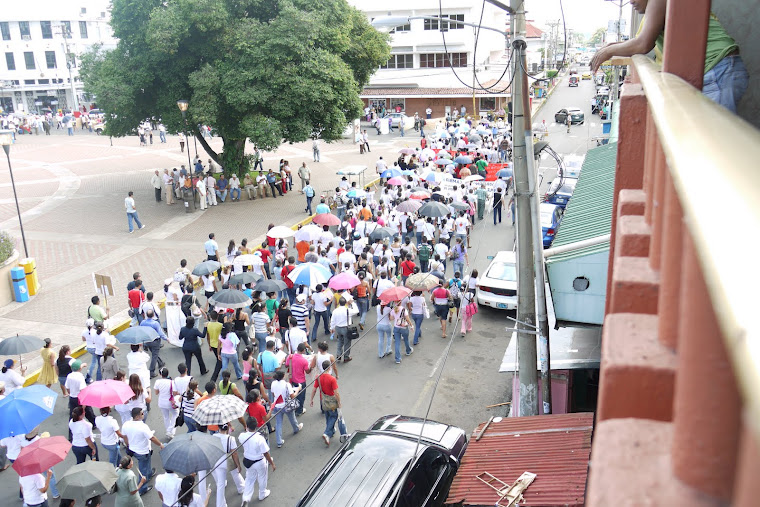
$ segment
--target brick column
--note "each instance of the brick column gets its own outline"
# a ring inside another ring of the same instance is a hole
[[[665,179],[662,237],[662,250],[660,268],[660,288],[658,313],[660,317],[658,324],[658,339],[665,346],[672,350],[677,348],[678,319],[673,317],[675,301],[679,299],[682,253],[682,212],[679,200],[672,182],[671,175],[667,173]]]
[[[734,493],[734,507],[756,507],[760,498],[760,480],[758,480],[758,470],[760,470],[760,447],[751,428],[744,424],[742,431],[740,449],[740,456],[737,473],[737,478]]]
[[[660,266],[661,247],[662,237],[663,203],[666,174],[668,170],[661,144],[657,142],[657,148],[654,172],[654,182],[652,208],[652,230],[649,257],[651,266],[653,270],[659,270]]]
[[[677,75],[693,85],[698,89],[702,88],[703,82],[707,35],[709,18],[712,0],[668,0],[666,13],[663,58],[663,71]]]

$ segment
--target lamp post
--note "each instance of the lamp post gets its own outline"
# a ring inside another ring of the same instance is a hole
[[[10,158],[10,147],[13,141],[13,135],[11,131],[7,130],[2,130],[0,133],[0,143],[2,146],[7,158],[10,175],[14,196],[15,203],[17,210],[25,256],[27,259],[29,256],[25,236],[22,219],[19,206]]]
[[[193,180],[194,169],[191,164],[189,150],[189,143],[187,143],[187,124],[186,113],[190,103],[186,100],[178,100],[177,105],[182,115],[183,120],[185,124],[185,132],[187,148],[188,166],[188,172],[190,177],[193,194],[193,203],[194,209],[197,209],[197,206],[195,202],[195,194],[196,190],[194,181]]]

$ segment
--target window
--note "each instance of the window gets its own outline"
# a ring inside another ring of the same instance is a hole
[[[52,39],[53,37],[51,22],[49,21],[40,21],[40,25],[43,39]]]
[[[45,51],[46,62],[48,70],[49,69],[53,69],[57,68],[56,56],[55,51]]]
[[[76,68],[76,57],[74,53],[68,53],[67,56],[67,65],[71,68]]]
[[[412,24],[408,23],[394,28],[390,30],[390,33],[403,32],[407,32],[411,31],[411,25]]]
[[[65,38],[72,38],[71,25],[70,21],[63,21],[61,22],[62,26],[62,33]]]
[[[87,22],[85,21],[79,21],[79,25],[80,37],[83,39],[87,39],[88,37]]]
[[[386,69],[392,69],[413,68],[413,54],[398,54],[396,55],[392,55],[388,62],[384,65],[381,66],[381,68]]]
[[[39,79],[38,82],[38,84],[42,85],[45,84],[49,84],[49,79]]]
[[[480,101],[479,110],[487,110],[491,111],[496,110],[496,101],[495,97],[480,97],[479,100]]]
[[[451,66],[456,67],[467,67],[467,53],[450,53],[451,62]]]
[[[434,16],[440,19],[424,19],[424,30],[444,30],[442,31],[457,29],[463,29],[464,25],[457,23],[450,23],[445,20],[449,19],[464,22],[464,14],[447,14],[439,18],[439,16]]]
[[[424,19],[424,25],[423,23],[424,30],[438,30],[439,28],[439,20],[437,19]]]
[[[446,57],[446,53],[429,53],[425,54],[420,54],[420,68],[441,68],[449,66],[449,62]],[[451,60],[451,66],[456,67],[467,67],[467,53],[450,53],[449,56]]]
[[[6,52],[5,55],[7,68],[10,72],[12,70],[16,70],[15,60],[14,55],[12,52]]]
[[[26,68],[28,70],[33,70],[36,68],[35,63],[34,56],[33,52],[24,52],[24,56]]]
[[[9,23],[7,22],[0,22],[0,32],[2,35],[2,40],[9,40],[11,39],[10,32]]]
[[[25,85],[33,85],[35,84],[35,80],[33,79],[27,79],[25,80],[24,81]]]
[[[24,37],[28,38],[30,37],[30,33],[29,22],[27,21],[20,21],[18,22],[19,26],[19,29],[21,37],[24,38]]]

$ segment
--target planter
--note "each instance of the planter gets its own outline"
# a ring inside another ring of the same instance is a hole
[[[10,273],[11,269],[18,266],[19,254],[18,250],[14,250],[12,254],[0,267],[0,306],[4,306],[14,301],[13,288],[12,281]],[[5,282],[1,282],[2,278],[6,280]]]

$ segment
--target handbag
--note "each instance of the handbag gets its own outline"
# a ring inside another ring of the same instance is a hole
[[[430,312],[429,308],[426,303],[423,308],[424,313],[424,317],[427,319],[430,318]]]
[[[285,412],[292,412],[298,410],[300,407],[300,402],[301,401],[296,398],[288,398],[285,404]]]
[[[327,395],[323,393],[322,396],[322,406],[323,410],[328,411],[333,411],[338,409],[338,403],[337,398],[333,395]]]
[[[360,336],[357,326],[353,325],[352,326],[352,321],[347,308],[347,315],[349,323],[347,330],[349,340],[354,340],[359,338]]]
[[[184,415],[184,394],[183,396],[183,400],[180,405],[180,410],[178,415],[175,420],[175,427],[181,427],[185,424]]]

